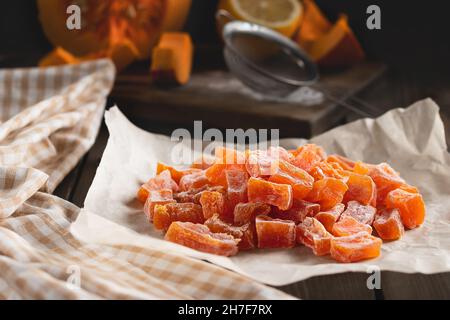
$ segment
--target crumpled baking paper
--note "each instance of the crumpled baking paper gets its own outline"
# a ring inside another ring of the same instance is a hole
[[[115,107],[106,113],[105,118],[110,134],[108,143],[79,217],[71,228],[71,232],[81,240],[94,243],[119,244],[129,244],[152,247],[206,260],[270,285],[285,285],[314,276],[347,272],[366,272],[375,266],[385,270],[408,273],[434,273],[450,271],[450,156],[447,150],[443,124],[439,116],[439,108],[430,98],[418,102],[405,109],[394,109],[376,119],[363,119],[336,128],[310,140],[324,147],[328,153],[336,153],[371,163],[388,162],[411,184],[419,187],[426,201],[427,213],[425,222],[420,228],[407,231],[401,240],[383,243],[381,256],[375,259],[349,264],[337,263],[329,257],[315,257],[309,248],[301,246],[288,250],[257,250],[240,253],[232,258],[222,257],[200,252],[163,240],[163,235],[147,222],[142,210],[142,205],[134,198],[139,185],[151,177],[155,170],[157,161],[171,164],[170,151],[174,144],[169,137],[146,132],[136,127]],[[287,148],[294,148],[307,141],[300,139],[283,139],[279,144]]]

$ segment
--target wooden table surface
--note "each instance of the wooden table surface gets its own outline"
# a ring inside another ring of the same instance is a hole
[[[334,275],[314,277],[291,285],[280,287],[285,291],[302,299],[450,299],[450,273],[428,275],[420,274],[405,274],[393,272],[381,272],[381,290],[369,290],[366,284],[369,274],[361,273],[346,273]],[[402,71],[395,71],[389,70],[373,84],[358,95],[358,97],[378,107],[380,114],[392,108],[408,106],[415,101],[427,97],[433,98],[441,107],[441,113],[446,129],[447,141],[450,141],[450,91],[447,91],[450,78],[436,73],[424,74],[415,74]],[[93,148],[80,162],[76,168],[71,172],[56,190],[56,194],[82,207],[85,197],[98,165],[108,137],[107,128],[103,125]],[[164,124],[149,124],[138,119],[130,119],[149,131],[164,132],[165,128]],[[347,122],[356,119],[356,115],[347,113]]]

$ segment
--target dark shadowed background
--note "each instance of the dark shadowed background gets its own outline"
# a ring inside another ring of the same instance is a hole
[[[386,1],[348,0],[331,1],[327,0],[317,0],[318,4],[333,21],[340,12],[346,12],[349,16],[351,25],[369,56],[386,62],[393,67],[423,69],[436,68],[436,72],[443,72],[444,66],[448,71],[450,51],[450,28],[446,1],[431,0],[427,1],[385,0]],[[50,46],[42,32],[37,16],[36,4],[34,0],[16,0],[12,1],[3,1],[0,13],[0,54],[40,52],[45,52],[49,50]],[[193,5],[186,27],[193,37],[196,44],[214,43],[218,41],[214,20],[214,14],[218,0],[193,0]],[[376,4],[381,7],[382,15],[382,30],[367,30],[366,25],[366,7],[371,4]]]

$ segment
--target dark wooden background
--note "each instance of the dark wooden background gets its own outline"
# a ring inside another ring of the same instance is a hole
[[[447,141],[450,141],[450,64],[448,60],[450,53],[449,26],[445,1],[388,1],[342,0],[337,1],[317,0],[319,4],[332,19],[341,11],[349,14],[351,24],[371,60],[381,61],[388,66],[388,70],[367,88],[358,94],[358,97],[378,107],[380,114],[392,108],[407,106],[419,99],[431,97],[440,105],[442,118],[446,127]],[[281,289],[304,299],[450,299],[450,273],[430,275],[415,274],[411,275],[391,272],[383,272],[381,278],[381,290],[368,290],[366,284],[368,274],[358,273],[346,273],[338,275],[315,277]],[[0,14],[0,58],[6,59],[2,66],[34,65],[37,57],[50,49],[36,17],[36,8],[33,0],[16,0],[2,3]],[[100,160],[107,138],[107,132],[104,125],[93,148],[63,182],[55,193],[81,206]],[[216,4],[215,0],[193,0],[193,7],[186,28],[193,36],[196,46],[214,47],[219,44],[215,31],[213,16]],[[370,31],[365,28],[366,10],[368,4],[379,4],[382,10],[382,30]],[[131,120],[149,131],[170,133],[171,126],[163,122],[151,123],[136,117]],[[355,120],[358,116],[349,112],[345,116],[344,121]],[[202,69],[202,59],[196,59],[195,70]],[[217,61],[217,67],[223,67],[223,62]]]

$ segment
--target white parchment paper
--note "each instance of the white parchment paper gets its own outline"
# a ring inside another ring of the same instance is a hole
[[[236,256],[229,258],[203,253],[163,240],[163,236],[148,223],[142,211],[142,206],[135,198],[137,187],[154,174],[157,160],[170,164],[170,151],[174,144],[168,137],[149,133],[136,127],[115,107],[106,113],[105,118],[110,134],[107,145],[79,217],[70,230],[80,240],[94,243],[115,244],[130,244],[167,250],[205,260],[230,269],[267,284],[284,285],[314,276],[353,271],[366,272],[369,267],[377,266],[381,269],[407,273],[433,273],[450,271],[450,156],[447,151],[443,124],[439,116],[439,108],[431,99],[418,102],[406,109],[395,109],[376,119],[363,119],[334,129],[310,140],[326,148],[327,153],[335,153],[371,163],[388,162],[411,184],[419,187],[426,201],[427,213],[425,224],[417,229],[406,232],[402,240],[383,243],[381,256],[376,259],[350,264],[335,263],[330,257],[315,257],[309,248],[301,246],[288,250],[256,250],[249,252],[241,252]],[[288,148],[293,148],[306,142],[300,139],[284,139],[280,144]]]

